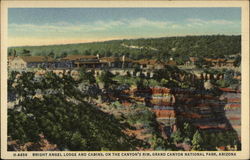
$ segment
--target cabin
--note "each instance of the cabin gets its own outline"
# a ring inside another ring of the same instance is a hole
[[[219,58],[217,59],[205,58],[206,63],[207,62],[214,67],[234,67],[234,63],[236,61],[232,59],[226,60],[228,59]]]
[[[165,68],[167,64],[164,63],[158,60],[152,59],[142,59],[134,62],[138,63],[141,69],[150,70],[159,69],[163,69]]]
[[[122,64],[120,60],[118,59],[120,58],[114,57],[102,57],[101,59],[100,57],[100,62],[105,63],[106,63],[109,68],[121,68],[122,66]]]
[[[230,67],[234,67],[235,60],[229,59],[231,60],[227,60],[225,63],[225,66]]]
[[[100,62],[99,57],[97,56],[87,55],[89,56],[83,55],[70,55],[61,59],[60,59],[59,63],[57,67],[60,68],[78,68],[82,67],[87,68],[101,68],[106,66],[106,63]]]
[[[133,60],[128,58],[124,56],[122,57],[104,57],[100,58],[100,62],[107,63],[108,67],[111,68],[129,68],[133,67],[134,63],[134,61]]]

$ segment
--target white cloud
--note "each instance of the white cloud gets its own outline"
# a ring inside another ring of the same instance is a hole
[[[199,19],[193,19],[191,18],[186,20],[191,23],[188,24],[191,25],[196,25],[201,26],[207,23],[206,21]]]
[[[38,34],[41,33],[94,33],[98,31],[111,31],[114,29],[118,29],[123,28],[127,29],[140,28],[145,28],[150,27],[148,28],[163,29],[170,29],[174,30],[179,29],[186,27],[201,27],[207,25],[223,25],[238,24],[238,22],[235,22],[221,19],[215,20],[207,20],[191,18],[187,19],[183,22],[178,22],[162,21],[152,20],[144,18],[139,18],[137,19],[123,19],[119,20],[101,21],[103,20],[96,21],[89,23],[81,23],[73,24],[66,22],[61,22],[46,24],[39,25],[37,24],[9,24],[9,30],[11,34],[11,32],[20,33],[31,33],[33,32]]]
[[[178,24],[173,24],[172,23],[171,28],[175,29],[179,29],[183,27],[182,26]]]
[[[213,20],[208,20],[198,19],[192,18],[181,21],[166,21],[152,20],[145,18],[138,18],[136,19],[128,19],[110,20],[106,21],[102,20],[90,22],[78,22],[73,24],[66,22],[49,23],[40,25],[36,24],[9,24],[8,28],[10,43],[11,45],[15,45],[24,44],[23,38],[26,38],[25,43],[32,44],[36,41],[37,44],[42,43],[40,44],[54,43],[52,42],[58,43],[62,40],[62,43],[69,43],[78,41],[82,43],[81,39],[91,41],[98,40],[111,37],[115,38],[128,37],[144,37],[168,35],[176,35],[197,34],[210,33],[210,29],[212,33],[230,33],[235,30],[240,30],[240,21],[230,21],[221,19]],[[146,29],[150,27],[150,31]]]
[[[85,23],[71,24],[66,22],[62,22],[47,24],[40,25],[34,24],[9,24],[9,29],[11,33],[12,31],[19,32],[26,32],[31,33],[29,32],[46,33],[50,33],[55,32],[59,33],[74,32],[80,32],[82,33],[100,31],[105,31],[123,27],[126,28],[133,28],[148,27],[152,27],[157,29],[162,28],[172,27],[173,28],[177,27],[177,25],[172,25],[172,23],[171,22],[161,21],[155,21],[144,18],[140,18],[131,20],[127,19],[118,20],[102,21],[97,21],[90,23]]]
[[[168,27],[171,23],[172,22],[160,21],[155,21],[149,20],[145,18],[138,18],[140,19],[131,20],[133,21],[126,20],[126,21],[128,25],[128,27],[132,28],[143,27],[151,27],[160,28],[164,28]]]
[[[217,24],[223,24],[221,25],[233,24],[234,22],[226,20],[213,20],[209,22],[212,22],[210,23]]]
[[[232,21],[225,20],[221,19],[215,20],[208,20],[196,19],[190,18],[185,20],[188,22],[187,26],[192,27],[197,26],[210,25],[208,24],[212,25],[210,24],[217,25],[225,25],[234,24],[234,22]]]

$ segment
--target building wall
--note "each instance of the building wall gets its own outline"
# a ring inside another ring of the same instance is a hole
[[[9,66],[11,70],[12,69],[23,69],[27,68],[27,63],[22,59],[18,57],[15,58],[11,61]]]
[[[73,61],[68,61],[70,60],[66,61],[60,60],[62,61],[55,62],[55,68],[73,68],[74,66]]]

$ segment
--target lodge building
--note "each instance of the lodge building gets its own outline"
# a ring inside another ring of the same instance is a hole
[[[176,62],[171,58],[167,61],[162,61],[154,59],[147,59],[133,60],[124,56],[120,57],[99,57],[99,55],[93,56],[95,55],[70,55],[60,59],[54,59],[50,57],[46,56],[8,56],[8,65],[9,69],[14,70],[25,70],[29,68],[35,68],[58,69],[70,69],[79,68],[83,67],[89,69],[103,69],[107,68],[118,69],[126,69],[139,67],[140,69],[145,71],[152,70],[164,69],[169,65],[176,65]],[[235,60],[219,59],[204,58],[205,61],[214,67],[234,67]],[[197,57],[190,57],[190,58],[186,65],[193,65],[197,61]]]
[[[84,55],[70,55],[68,56],[57,60],[50,58],[52,57],[44,56],[21,56],[9,57],[8,60],[8,65],[9,69],[14,70],[25,70],[29,68],[35,68],[58,69],[70,69],[79,68],[83,67],[89,69],[103,69],[107,68],[120,69],[126,69],[133,68],[137,66],[139,66],[141,70],[146,70],[163,69],[168,65],[176,65],[176,63],[172,60],[171,60],[167,62],[163,62],[153,59],[148,60],[150,59],[133,60],[126,57],[125,56],[121,57],[105,57],[99,58],[99,55],[95,56],[91,55],[88,56]]]
[[[14,69],[19,69],[23,70],[27,68],[49,68],[54,67],[55,64],[53,59],[51,57],[39,56],[19,56],[17,57],[13,57],[10,59],[9,60],[8,65],[9,63],[9,68]]]

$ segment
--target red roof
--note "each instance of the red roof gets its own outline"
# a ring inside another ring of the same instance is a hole
[[[221,91],[226,92],[241,92],[239,90],[235,90],[230,88],[219,88]]]
[[[123,57],[103,57],[99,59],[101,60],[99,61],[104,62],[112,62],[123,61]],[[126,62],[132,62],[133,60],[129,58],[125,57],[124,60]]]
[[[97,59],[97,56],[87,55],[70,55],[61,59],[64,60],[73,60],[88,59]]]
[[[211,62],[225,62],[227,60],[225,59],[215,59],[209,58],[205,58],[206,61]]]
[[[115,62],[119,60],[117,57],[103,57],[99,59],[101,60],[99,61],[104,62]]]

